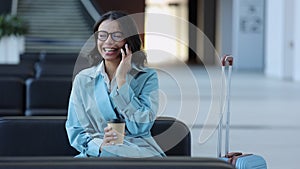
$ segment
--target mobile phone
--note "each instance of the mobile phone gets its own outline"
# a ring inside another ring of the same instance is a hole
[[[125,56],[127,54],[126,51],[125,45],[127,44],[124,44],[122,48],[124,52]]]

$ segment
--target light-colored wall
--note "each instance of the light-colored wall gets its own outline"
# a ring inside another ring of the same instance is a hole
[[[265,36],[266,34],[265,41],[265,71],[266,75],[276,77],[282,77],[283,75],[283,56],[284,50],[283,45],[284,33],[283,35],[284,29],[284,8],[283,8],[285,0],[267,0],[266,3],[266,24]]]
[[[273,77],[280,79],[296,81],[300,81],[300,7],[300,0],[265,0],[264,40],[264,44],[260,44],[263,48],[263,55],[259,58],[254,59],[249,54],[246,59],[252,59],[252,60],[261,59],[264,61],[263,69],[266,76]],[[238,5],[242,0],[218,0],[217,31],[217,51],[222,55],[225,53],[233,53],[237,61],[240,54],[238,53],[243,52],[248,53],[252,51],[247,51],[241,48],[239,42],[241,37],[239,33],[237,33],[238,29],[238,20],[237,18],[240,14]],[[251,42],[246,42],[248,43],[246,48],[253,48],[252,50],[256,50],[251,45],[258,45]],[[239,64],[238,69],[244,69],[239,62],[234,63]],[[229,6],[233,9],[229,11]],[[227,25],[232,25],[232,29],[231,27]],[[257,69],[250,69],[255,71]]]
[[[265,11],[264,0],[218,0],[217,7],[217,31],[216,33],[217,49],[220,55],[228,54],[232,54],[235,58],[235,68],[239,70],[259,71],[263,71],[264,65],[264,26],[265,18],[264,13]],[[261,23],[255,22],[257,21]]]
[[[295,38],[294,45],[295,49],[294,54],[294,80],[299,81],[300,81],[300,18],[300,1],[298,0],[296,0],[294,5],[296,10],[295,11],[295,18],[298,18],[296,19],[295,20],[295,25],[294,23],[295,29],[294,27],[295,33]]]
[[[299,57],[300,55],[300,23],[299,19],[300,15],[299,8],[300,10],[300,2],[297,0],[267,0],[266,9],[266,24],[265,59],[266,57],[265,74],[268,76],[277,78],[282,79],[296,81],[300,81],[300,67],[299,69],[300,61]]]

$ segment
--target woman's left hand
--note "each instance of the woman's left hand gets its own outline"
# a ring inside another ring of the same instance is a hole
[[[116,71],[116,81],[119,89],[126,81],[126,77],[127,73],[131,70],[131,66],[132,52],[128,47],[128,44],[125,44],[126,55],[125,56],[125,52],[122,48],[121,50],[122,58],[120,63]]]
[[[100,147],[100,151],[102,151],[102,147],[105,146],[110,145],[114,145],[114,141],[117,140],[117,135],[115,131],[109,126],[108,126],[104,128],[104,135],[103,142]]]

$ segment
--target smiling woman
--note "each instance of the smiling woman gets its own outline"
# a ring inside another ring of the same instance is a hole
[[[97,44],[98,50],[99,52],[106,62],[110,61],[111,62],[115,60],[116,62],[120,62],[121,57],[119,57],[122,48],[125,44],[125,40],[122,33],[119,25],[117,21],[107,20],[105,20],[99,25],[98,30],[96,33],[97,37]]]
[[[99,46],[109,39],[115,41],[115,45],[120,45],[124,39],[129,48],[132,52],[133,56],[132,57],[132,62],[138,67],[143,67],[147,61],[145,53],[141,51],[142,46],[142,42],[136,25],[132,18],[125,13],[116,11],[111,11],[101,16],[94,26],[94,32],[95,42],[98,46],[94,48],[90,55],[92,59],[92,65],[96,65],[103,60],[103,55],[100,53]],[[121,50],[122,47],[126,54],[125,45],[121,46],[118,46],[120,54]],[[104,30],[108,26],[109,31]],[[101,28],[99,27],[101,24]],[[114,32],[113,27],[115,30]]]
[[[142,43],[135,24],[131,17],[122,12],[116,11],[112,11],[103,15],[94,27],[94,39],[97,44],[90,54],[93,60],[93,66],[78,73],[74,80],[69,102],[68,117],[66,123],[66,127],[69,139],[71,145],[80,152],[79,157],[105,157],[109,156],[128,157],[161,157],[165,156],[164,152],[160,148],[151,135],[150,129],[152,128],[158,109],[158,80],[156,71],[145,67],[146,55],[141,49]],[[107,126],[108,122],[116,119],[125,121],[125,135],[119,133],[110,126]],[[117,137],[124,137],[124,143],[116,145]]]

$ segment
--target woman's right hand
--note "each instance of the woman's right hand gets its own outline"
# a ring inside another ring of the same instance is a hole
[[[116,143],[113,141],[117,139],[117,133],[109,126],[108,126],[104,128],[104,137],[103,142],[100,147],[100,151],[102,151],[102,147],[105,146],[109,145],[113,145]]]

